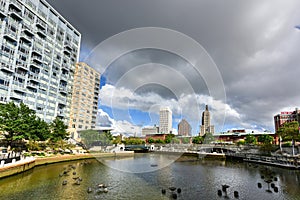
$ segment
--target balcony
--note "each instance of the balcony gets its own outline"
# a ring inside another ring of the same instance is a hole
[[[15,0],[11,0],[9,6],[10,8],[14,8],[16,10],[20,12],[22,11],[22,6],[19,2]]]
[[[42,56],[37,56],[33,55],[31,59],[31,61],[32,61],[38,64],[38,65],[42,65],[43,63]]]
[[[67,94],[68,90],[67,87],[63,86],[60,86],[59,91],[60,93]]]
[[[36,62],[31,62],[30,65],[31,66],[34,68],[39,69],[39,72],[41,68],[42,70],[42,65]]]
[[[40,28],[42,30],[46,30],[46,24],[45,23],[41,21],[37,21],[36,23],[36,27]]]
[[[64,117],[65,117],[65,113],[63,109],[58,109],[57,112],[57,116]]]
[[[68,71],[69,71],[69,68],[68,64],[64,63],[62,64],[62,68]]]
[[[27,73],[23,71],[17,70],[16,71],[14,74],[14,77],[16,77],[24,80],[26,77]]]
[[[17,43],[17,33],[7,28],[5,28],[4,33],[4,37],[10,41],[15,42],[13,43]]]
[[[40,82],[39,78],[40,77],[32,73],[28,75],[28,80],[29,80],[33,83],[38,84]]]
[[[29,88],[38,89],[39,85],[35,83],[28,81],[27,84],[27,88]]]
[[[70,56],[71,54],[71,52],[67,49],[65,47],[63,51],[65,55]]]
[[[34,32],[33,32],[32,28],[29,27],[25,25],[23,25],[23,32],[29,36],[29,37],[33,37],[34,36]]]
[[[33,46],[32,51],[33,55],[34,53],[41,56],[42,56],[42,54],[43,50],[40,48],[36,46]]]
[[[30,66],[30,72],[29,73],[33,75],[39,75],[40,71],[40,69],[33,66]]]
[[[17,21],[22,21],[23,17],[22,19],[22,12],[20,11],[15,10],[17,9],[9,9],[9,16],[11,16],[11,18],[15,19]]]
[[[0,19],[3,19],[7,17],[6,13],[2,10],[1,9],[0,7]]]
[[[66,100],[62,100],[58,102],[58,105],[62,106],[66,106],[67,105],[67,101]]]
[[[71,51],[72,51],[72,47],[70,43],[69,42],[65,42],[64,45],[65,48]]]
[[[10,99],[20,101],[21,101],[27,96],[23,95],[26,93],[12,92],[10,95]]]
[[[20,39],[26,43],[31,45],[32,41],[32,40],[28,35],[23,32],[22,32],[20,36]]]
[[[16,67],[25,70],[23,71],[28,71],[29,69],[28,70],[28,65],[24,62],[19,62],[19,60],[16,64]]]
[[[66,82],[68,79],[68,74],[61,74],[61,79],[64,79]]]
[[[40,37],[45,38],[46,38],[47,35],[46,35],[45,31],[39,30],[38,29],[37,33]]]
[[[4,61],[2,61],[0,67],[1,71],[4,71],[8,73],[14,73],[15,69],[12,65],[12,63],[8,63]]]
[[[12,89],[18,93],[23,94],[24,96],[25,92],[24,84],[17,81],[13,81],[12,88]]]

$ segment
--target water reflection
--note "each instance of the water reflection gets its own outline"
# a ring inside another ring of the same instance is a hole
[[[170,165],[177,160],[180,156],[178,155],[156,154],[135,154],[135,156],[133,157],[122,158],[104,159],[100,158],[99,161],[104,164],[113,169],[124,172],[133,173],[146,173],[159,170],[160,169],[164,168]]]
[[[238,190],[240,199],[262,199],[266,200],[281,199],[299,199],[300,193],[299,181],[300,173],[297,171],[244,163],[205,160],[201,161],[177,162],[172,161],[172,156],[153,154],[141,154],[133,158],[119,159],[107,159],[101,160],[104,164],[96,160],[90,160],[87,162],[80,161],[67,163],[61,163],[45,166],[38,167],[28,172],[4,179],[0,180],[1,199],[52,199],[56,200],[67,199],[73,200],[84,199],[152,199],[169,199],[172,194],[168,187],[182,188],[182,192],[177,194],[177,199],[224,199],[224,193],[220,198],[216,192],[225,184],[231,186],[226,190],[230,199],[234,199],[233,193]],[[277,193],[270,187],[271,193],[266,192],[267,186],[265,179],[272,178],[274,184],[279,188]],[[75,166],[76,175],[72,174],[73,170],[71,170],[68,176],[59,176],[70,164]],[[103,184],[107,185],[108,193],[99,192],[98,184]],[[80,185],[75,185],[74,177],[79,176],[83,179]],[[68,181],[67,185],[61,185],[64,180]],[[86,192],[89,187],[93,190],[91,193]],[[157,164],[157,167],[150,167],[153,163]],[[258,183],[262,183],[262,188],[258,188]],[[166,194],[162,194],[162,189],[166,189]],[[107,166],[115,166],[113,168]]]

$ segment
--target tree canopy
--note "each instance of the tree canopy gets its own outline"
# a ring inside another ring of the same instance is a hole
[[[113,139],[113,137],[110,131],[106,131],[99,133],[99,131],[95,130],[85,130],[80,132],[80,137],[82,138],[83,142],[87,147],[96,146],[106,146],[111,144]]]
[[[265,134],[258,136],[257,141],[263,144],[271,144],[273,142],[274,138],[272,136]]]
[[[200,136],[197,136],[193,138],[192,143],[197,144],[201,144],[203,142],[204,138]]]
[[[28,139],[33,136],[31,136],[31,129],[33,125],[36,121],[36,116],[34,111],[30,109],[29,108],[29,107],[22,103],[20,103],[20,106],[16,105],[14,102],[10,102],[6,104],[0,104],[0,131],[3,132],[5,137],[12,147],[14,141],[25,139]]]
[[[57,142],[61,140],[67,139],[69,134],[66,130],[67,129],[67,125],[65,125],[63,121],[58,117],[56,117],[50,125],[50,129],[51,131],[49,140],[53,142]]]
[[[256,142],[256,137],[254,135],[248,134],[247,136],[246,134],[245,143],[246,144],[256,144],[257,140]]]
[[[300,140],[300,136],[298,128],[299,127],[299,123],[295,121],[291,122],[288,122],[283,124],[283,126],[278,129],[277,134],[281,137],[283,141],[298,141]]]
[[[24,140],[37,141],[45,141],[49,139],[52,142],[57,142],[65,139],[68,137],[68,133],[66,131],[67,127],[61,119],[57,118],[50,124],[47,123],[43,120],[36,116],[35,112],[26,105],[24,103],[16,104],[14,102],[10,102],[6,104],[0,104],[0,130],[5,138],[8,144],[13,148],[15,142]]]
[[[212,133],[207,133],[202,137],[204,138],[203,143],[208,144],[209,144],[215,140],[215,139]]]

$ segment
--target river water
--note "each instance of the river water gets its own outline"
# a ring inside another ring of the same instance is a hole
[[[147,200],[172,199],[172,195],[176,194],[178,199],[190,200],[206,199],[210,200],[227,199],[236,199],[234,196],[234,191],[238,191],[239,195],[239,199],[252,200],[271,200],[278,199],[295,200],[300,199],[300,172],[286,169],[238,162],[209,160],[193,161],[186,160],[173,162],[176,158],[169,155],[157,154],[147,153],[149,154],[137,154],[133,157],[129,158],[109,158],[100,160],[94,159],[83,161],[69,162],[40,166],[21,174],[6,178],[0,180],[0,199],[6,200],[13,199],[20,200],[29,199],[62,200],[67,199],[71,200],[92,199],[127,200]],[[268,184],[264,181],[272,179],[279,192],[274,191],[270,184],[270,191],[268,191]],[[224,184],[230,186],[227,190],[227,198],[224,192],[219,197],[218,192]],[[107,185],[108,193],[103,192],[103,189],[98,187],[99,183]],[[181,188],[181,193],[169,191],[169,187]],[[79,177],[83,178],[79,185],[76,186],[74,178]],[[70,169],[68,175],[59,176],[64,171]],[[88,193],[86,189],[90,187],[93,191]],[[258,183],[262,183],[262,188],[258,188]],[[162,189],[166,189],[166,194],[162,194]],[[66,185],[62,185],[64,180],[68,181]],[[73,168],[69,168],[72,164]],[[76,171],[76,175],[72,174]]]

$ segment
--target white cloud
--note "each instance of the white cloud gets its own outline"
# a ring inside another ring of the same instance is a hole
[[[138,126],[136,126],[125,120],[115,120],[111,118],[108,114],[101,109],[98,109],[97,118],[97,127],[100,128],[110,128],[114,129],[110,132],[114,135],[122,134],[123,135],[130,136],[134,136],[140,133],[141,132],[141,128]]]
[[[174,115],[179,116],[193,122],[198,125],[200,124],[201,114],[203,111],[206,104],[208,104],[212,115],[213,121],[216,126],[222,126],[223,121],[225,116],[231,120],[229,121],[237,121],[241,120],[241,115],[234,109],[229,105],[220,101],[221,100],[215,100],[211,97],[206,95],[190,94],[187,95],[183,94],[180,95],[178,100],[172,99],[166,99],[159,95],[154,93],[137,94],[126,88],[117,88],[112,85],[106,85],[101,88],[99,98],[102,105],[111,107],[112,109],[125,110],[134,109],[149,113],[150,117],[153,113],[158,114],[159,112],[159,107],[168,106],[172,111]],[[192,128],[195,130],[198,128],[194,127]]]

